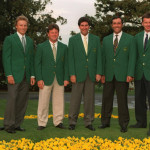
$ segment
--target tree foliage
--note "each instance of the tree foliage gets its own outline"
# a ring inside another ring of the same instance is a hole
[[[96,0],[95,4],[96,12],[95,16],[91,16],[85,15],[90,18],[91,24],[90,32],[99,36],[103,39],[103,37],[111,33],[112,33],[111,24],[111,20],[113,15],[117,15],[122,17],[124,22],[124,26],[123,31],[131,34],[134,35],[139,32],[143,29],[141,25],[141,18],[143,14],[149,11],[150,11],[150,0]]]
[[[22,15],[26,16],[29,20],[30,25],[29,26],[27,33],[35,42],[35,44],[42,42],[47,38],[46,32],[46,28],[49,24],[53,22],[54,23],[59,22],[62,24],[66,23],[67,20],[60,16],[56,18],[54,18],[52,17],[53,11],[51,10],[48,12],[45,11],[47,4],[52,4],[51,0],[1,0],[0,3],[0,34],[0,44],[1,46],[3,42],[5,37],[15,32],[15,29],[14,22],[17,16]]]
[[[67,20],[60,16],[59,16],[56,18],[53,17],[53,12],[51,9],[47,12],[45,11],[46,7],[48,4],[52,5],[52,4],[51,0],[0,0],[0,89],[4,89],[8,86],[6,86],[6,81],[4,77],[4,73],[2,63],[2,45],[5,38],[7,36],[16,32],[15,27],[15,23],[14,25],[17,16],[23,15],[27,17],[29,20],[29,25],[27,33],[34,41],[35,45],[44,41],[47,39],[46,29],[50,23],[54,23],[61,22],[59,23],[64,24],[68,21]],[[36,85],[35,88],[37,88]]]

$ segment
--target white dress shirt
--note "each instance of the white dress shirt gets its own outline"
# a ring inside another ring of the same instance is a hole
[[[148,32],[144,31],[143,44],[144,46],[146,35],[147,33],[148,35],[148,40],[150,36],[150,32],[146,33]]]
[[[113,44],[116,37],[117,34],[119,36],[117,36],[118,40],[118,44],[120,40],[122,35],[122,30],[120,33],[116,34],[117,33],[113,33]]]

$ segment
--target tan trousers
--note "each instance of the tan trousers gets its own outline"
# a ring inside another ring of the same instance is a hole
[[[53,122],[54,126],[57,126],[58,124],[63,122],[64,114],[64,86],[60,86],[57,81],[55,76],[55,78],[53,84],[50,86],[44,86],[44,88],[39,90],[39,94],[38,111],[38,126],[44,126],[44,128],[47,124],[48,120],[49,108],[49,104],[51,92],[52,90],[52,100],[53,116]]]

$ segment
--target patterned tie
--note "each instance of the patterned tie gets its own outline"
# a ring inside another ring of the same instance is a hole
[[[88,50],[87,37],[84,36],[84,41],[83,42],[86,54],[87,54]]]
[[[144,45],[144,49],[145,51],[146,47],[148,40],[148,35],[147,33],[145,38]]]
[[[116,37],[114,41],[114,46],[113,44],[114,48],[114,54],[116,54],[116,50],[118,46],[118,35],[115,35]]]
[[[54,42],[53,44],[53,50],[52,48],[53,52],[54,59],[56,62],[56,48]]]
[[[24,49],[24,53],[25,51],[26,43],[25,38],[26,37],[22,36],[22,44]]]

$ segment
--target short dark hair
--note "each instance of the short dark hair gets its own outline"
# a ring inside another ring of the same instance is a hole
[[[47,33],[51,30],[55,29],[58,30],[59,33],[59,26],[57,24],[53,23],[49,25],[47,29]]]
[[[113,20],[118,19],[118,18],[121,19],[122,25],[123,23],[123,19],[119,16],[113,16],[113,17],[111,21],[111,25],[113,22]]]
[[[146,18],[150,18],[150,12],[145,13],[142,17],[142,21],[143,23],[143,19]]]
[[[90,24],[90,22],[88,18],[86,17],[81,17],[78,21],[78,25],[79,27],[82,22],[87,22],[89,26]]]

